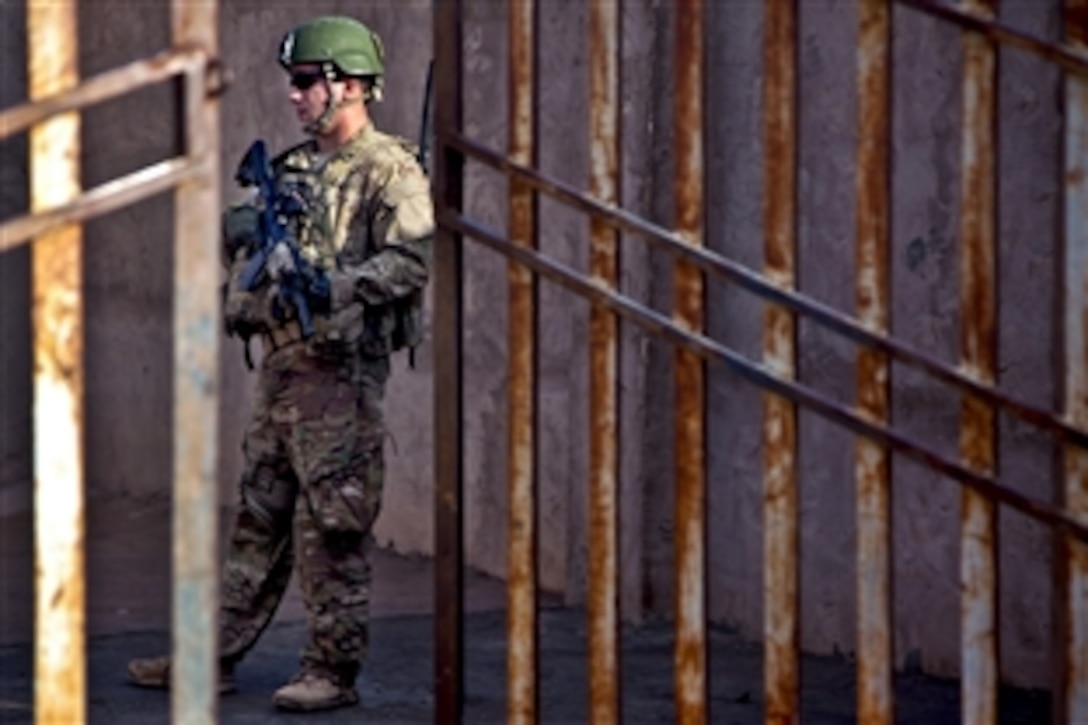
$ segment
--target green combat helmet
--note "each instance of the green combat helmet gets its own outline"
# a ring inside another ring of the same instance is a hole
[[[342,76],[364,77],[372,80],[370,99],[377,101],[381,100],[384,52],[379,36],[359,21],[343,16],[326,16],[314,19],[297,27],[285,36],[280,44],[279,63],[286,68],[298,64],[311,63],[320,64],[329,80]]]

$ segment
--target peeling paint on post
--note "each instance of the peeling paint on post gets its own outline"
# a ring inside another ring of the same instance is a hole
[[[35,238],[32,249],[33,304],[35,617],[34,710],[37,723],[77,723],[86,719],[84,456],[82,446],[84,378],[83,353],[82,227],[69,223]],[[58,0],[47,3],[27,3],[30,97],[35,100],[71,89],[79,84],[76,0]],[[38,212],[64,205],[80,195],[80,116],[73,110],[36,124],[30,131],[31,212]]]
[[[890,192],[889,144],[891,119],[890,84],[891,48],[891,8],[887,0],[863,0],[859,9],[859,146],[856,184],[857,202],[856,301],[859,321],[875,333],[887,335],[890,291],[888,279]],[[857,584],[858,608],[858,722],[890,725],[893,713],[892,664],[890,477],[890,453],[886,447],[861,436],[856,441],[858,556]],[[887,424],[889,416],[889,370],[887,354],[864,346],[858,354],[858,407],[861,414],[874,421]]]
[[[967,31],[964,37],[964,115],[962,160],[961,239],[962,364],[965,372],[988,386],[996,381],[996,175],[996,46],[982,34]],[[997,621],[996,503],[982,493],[965,488],[962,497],[961,573],[962,713],[963,722],[996,723],[998,672]],[[967,393],[963,398],[961,429],[961,456],[965,466],[978,472],[993,473],[995,462],[995,414],[992,406]],[[993,17],[995,0],[969,0],[963,7],[977,14]]]
[[[509,268],[509,429],[508,722],[519,725],[536,722],[538,714],[537,590],[536,431],[536,278],[527,267],[511,261]],[[533,164],[536,156],[535,81],[535,1],[517,0],[509,4],[510,22],[509,155],[515,162]],[[511,179],[509,203],[509,233],[513,244],[536,249],[535,193],[527,184]]]
[[[1065,277],[1065,355],[1064,364],[1065,412],[1069,423],[1088,430],[1088,78],[1067,74],[1065,80],[1065,124],[1064,211]],[[1064,596],[1062,619],[1064,676],[1057,689],[1058,710],[1064,715],[1064,723],[1088,722],[1088,545],[1064,536],[1060,550],[1064,558],[1065,581],[1058,587]],[[1066,447],[1064,502],[1069,514],[1088,522],[1088,450],[1071,445]],[[1088,51],[1088,0],[1066,0],[1066,36],[1071,45],[1082,52]]]
[[[705,362],[691,349],[677,348],[675,360],[676,396],[676,559],[677,595],[675,671],[678,722],[688,725],[707,722],[707,699],[705,517],[706,484],[705,463]],[[679,0],[676,5],[677,20],[676,69],[676,166],[675,175],[676,231],[688,245],[702,246],[704,230],[703,85],[703,8],[701,0]],[[683,259],[676,264],[674,320],[683,328],[697,332],[704,330],[704,281],[702,271]]]
[[[174,266],[174,356],[173,581],[171,701],[172,722],[188,725],[209,724],[217,721],[218,648],[217,481],[216,477],[219,314],[219,278],[218,247],[220,211],[219,128],[218,102],[208,92],[205,68],[184,75],[184,149],[197,171],[195,178],[179,185],[175,193]],[[218,3],[173,0],[171,6],[174,46],[197,46],[212,60],[217,52]]]
[[[615,314],[601,305],[593,305],[590,315],[590,379],[591,397],[590,420],[590,549],[588,605],[589,643],[590,721],[596,725],[619,723],[618,570],[618,478],[617,371],[618,367],[617,322]],[[619,3],[614,0],[593,0],[590,9],[590,77],[591,99],[590,189],[593,196],[606,204],[619,205],[620,114],[619,109]],[[598,217],[591,218],[591,277],[607,289],[617,289],[617,232]]]
[[[764,565],[765,627],[764,635],[765,719],[767,723],[793,723],[799,720],[798,505],[796,458],[797,444],[797,406],[787,398],[770,392],[764,395]],[[797,94],[796,68],[797,0],[767,0],[764,57],[764,204],[765,274],[769,281],[791,290],[796,280]],[[764,365],[778,377],[792,381],[796,374],[796,315],[779,306],[767,305],[764,323]]]

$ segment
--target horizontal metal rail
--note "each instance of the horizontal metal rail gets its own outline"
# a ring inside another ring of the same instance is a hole
[[[872,421],[806,385],[778,378],[763,365],[755,363],[719,342],[704,335],[691,332],[667,317],[538,252],[513,245],[505,236],[473,219],[445,208],[439,212],[439,223],[451,232],[469,236],[500,253],[507,256],[577,294],[606,307],[661,336],[695,351],[708,359],[724,363],[733,372],[771,392],[785,396],[853,432],[877,441],[915,459],[960,483],[1080,541],[1088,542],[1088,525],[1053,504],[1026,496],[992,476],[974,472],[956,461],[931,450],[889,427]]]
[[[206,50],[183,46],[176,49],[102,73],[63,93],[54,93],[0,112],[0,140],[8,138],[54,116],[88,107],[182,75],[190,78],[206,74],[211,65]],[[114,211],[172,189],[191,180],[198,170],[191,158],[183,156],[165,160],[97,186],[68,203],[18,216],[0,224],[0,254],[66,223],[79,222]],[[201,86],[210,94],[218,93],[219,89],[202,78]]]
[[[43,233],[66,223],[82,221],[117,210],[150,197],[170,190],[180,184],[191,180],[200,171],[195,163],[185,156],[163,161],[102,184],[86,192],[71,203],[35,213],[21,216],[0,224],[0,254]]]
[[[203,50],[194,48],[183,48],[161,53],[156,56],[101,73],[86,80],[72,90],[53,94],[0,112],[0,141],[25,130],[36,123],[59,113],[76,110],[100,103],[164,81],[174,76],[202,71],[208,66],[208,56]]]
[[[1074,44],[1048,41],[1016,29],[986,15],[976,13],[966,9],[962,6],[928,0],[895,0],[899,4],[956,24],[967,30],[975,31],[992,41],[1028,52],[1055,63],[1068,72],[1082,76],[1088,76],[1088,52]]]
[[[585,212],[620,230],[638,234],[707,271],[719,275],[768,300],[797,312],[857,343],[863,344],[885,353],[897,360],[914,366],[980,399],[1059,437],[1063,441],[1088,449],[1088,432],[1071,425],[1056,415],[980,383],[960,371],[901,342],[869,330],[853,318],[795,291],[779,287],[738,262],[725,258],[705,248],[687,244],[676,234],[632,213],[586,196],[584,192],[534,169],[514,162],[501,154],[462,135],[439,130],[439,142],[455,149],[468,157],[523,180],[538,190],[581,211]]]

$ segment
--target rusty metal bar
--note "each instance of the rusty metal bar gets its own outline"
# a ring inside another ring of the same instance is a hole
[[[886,0],[862,0],[859,9],[858,83],[859,141],[856,184],[857,202],[856,298],[858,321],[880,336],[888,334],[889,308],[890,149],[891,99],[891,8]],[[863,723],[890,725],[893,719],[891,582],[890,453],[887,448],[861,436],[856,441],[855,464],[857,487],[858,547],[857,584],[858,590],[858,720]],[[885,424],[889,421],[889,365],[886,353],[865,346],[858,352],[857,395],[859,413],[871,420]]]
[[[595,304],[590,311],[590,556],[588,585],[590,721],[596,725],[617,724],[620,720],[619,678],[618,555],[618,325],[614,312]],[[620,109],[619,101],[620,15],[619,3],[614,0],[594,0],[590,6],[590,91],[591,99],[590,188],[592,195],[606,204],[619,205]],[[590,221],[591,277],[605,288],[618,288],[618,232],[595,217]]]
[[[537,684],[538,661],[537,602],[536,417],[537,280],[529,268],[512,261],[509,266],[509,394],[508,693],[508,723],[521,725],[537,722],[539,694]],[[510,85],[509,90],[509,154],[515,161],[528,165],[535,163],[537,132],[535,113],[535,0],[515,0],[509,4]],[[514,245],[537,249],[535,194],[526,184],[512,178],[509,195],[509,229]]]
[[[85,516],[83,439],[84,403],[82,260],[82,227],[71,223],[36,238],[32,246],[34,411],[34,519],[35,565],[34,708],[36,723],[74,723],[86,720],[85,552]],[[27,24],[30,98],[36,100],[71,89],[79,84],[76,0],[27,4]],[[31,211],[38,212],[65,205],[80,194],[80,116],[69,111],[38,123],[30,130],[30,169]]]
[[[677,721],[689,725],[707,722],[707,701],[705,504],[706,494],[705,454],[705,367],[702,358],[687,348],[677,347],[675,359],[676,513],[676,618],[675,677]],[[704,229],[703,110],[703,51],[702,4],[700,0],[680,0],[676,3],[675,132],[675,225],[677,234],[689,246],[702,246]],[[682,258],[676,262],[674,320],[683,328],[700,333],[705,327],[703,271]]]
[[[965,29],[984,35],[992,41],[1029,52],[1056,64],[1068,72],[1083,76],[1088,75],[1088,53],[1084,48],[1072,43],[1066,44],[1054,43],[1033,36],[1008,25],[996,21],[992,15],[964,3],[956,4],[931,0],[894,0],[900,4],[956,24]]]
[[[14,218],[0,225],[0,253],[18,246],[25,241],[50,231],[64,224],[84,221],[90,218],[111,212],[171,189],[193,178],[199,171],[189,159],[183,157],[163,161],[102,184],[85,192],[76,199],[56,207]]]
[[[892,338],[874,333],[850,317],[794,290],[782,288],[765,280],[761,275],[737,262],[718,255],[704,247],[689,245],[678,235],[632,213],[595,200],[574,187],[528,166],[515,163],[501,154],[461,134],[449,133],[443,137],[443,142],[475,160],[523,181],[536,190],[595,217],[617,229],[642,236],[649,242],[691,262],[701,269],[729,280],[771,302],[801,314],[850,340],[873,348],[927,373],[1015,416],[1053,435],[1060,440],[1088,449],[1088,434],[1048,411],[1015,398],[984,384],[931,356]]]
[[[433,322],[434,346],[435,503],[435,703],[434,722],[439,725],[461,722],[463,707],[464,665],[463,618],[464,606],[463,529],[463,457],[462,316],[463,242],[461,233],[440,221],[445,211],[461,212],[463,199],[463,156],[444,142],[449,133],[460,133],[463,124],[462,61],[462,0],[436,0],[434,21],[436,153],[434,159],[433,196],[439,218],[435,244],[434,317]]]
[[[194,163],[194,176],[178,186],[175,195],[174,262],[174,315],[173,582],[171,699],[172,722],[193,725],[217,722],[218,507],[217,464],[218,421],[217,416],[219,333],[219,254],[218,249],[220,189],[218,102],[207,87],[203,69],[195,66],[185,75],[183,88],[184,150]],[[172,40],[178,46],[197,46],[211,59],[218,53],[218,3],[213,0],[199,3],[171,0]]]
[[[799,609],[797,435],[797,405],[789,398],[769,390],[764,397],[763,445],[764,467],[764,655],[765,721],[769,723],[793,723],[799,720]],[[768,0],[765,5],[764,82],[764,199],[765,275],[771,283],[787,289],[796,287],[797,94],[796,66],[797,0]],[[796,375],[796,321],[793,312],[773,304],[765,308],[763,344],[765,366],[782,380],[793,380]]]
[[[179,48],[105,72],[83,81],[73,88],[55,91],[26,103],[0,112],[0,140],[5,139],[53,115],[77,110],[130,93],[141,88],[162,82],[174,76],[192,72],[205,63],[205,53],[195,48]]]
[[[997,49],[992,40],[980,33],[971,30],[964,35],[964,117],[962,154],[961,239],[962,368],[986,386],[996,383],[996,116],[996,85]],[[994,723],[997,717],[998,657],[996,529],[996,502],[976,490],[964,489],[962,501],[961,576],[962,657],[961,700],[963,722]],[[964,466],[980,472],[992,473],[996,459],[995,412],[992,406],[969,395],[963,396],[960,447]],[[967,12],[993,17],[997,0],[967,0],[963,5]]]
[[[1070,75],[1065,78],[1064,197],[1065,316],[1064,395],[1066,416],[1070,423],[1088,430],[1088,79]],[[1061,656],[1064,674],[1055,695],[1056,711],[1069,723],[1088,722],[1088,545],[1062,537],[1060,550],[1063,560],[1058,568],[1065,573],[1059,589],[1064,598],[1061,617],[1064,647]],[[1088,450],[1066,445],[1064,502],[1070,515],[1088,523]],[[1067,0],[1065,4],[1065,32],[1070,45],[1083,52],[1088,50],[1088,0]]]
[[[720,343],[679,326],[671,319],[616,292],[602,287],[589,278],[528,248],[512,244],[503,234],[446,208],[441,214],[440,222],[453,231],[469,236],[591,302],[604,305],[666,340],[688,347],[708,359],[723,363],[731,372],[771,393],[786,397],[853,433],[868,437],[919,462],[928,468],[1054,529],[1056,533],[1088,543],[1088,523],[1068,514],[1063,508],[1019,493],[1015,487],[1001,483],[991,475],[978,473],[953,460],[914,441],[889,426],[875,422],[815,390],[772,373],[763,364],[755,363]]]

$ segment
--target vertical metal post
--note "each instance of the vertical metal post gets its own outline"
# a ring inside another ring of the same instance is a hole
[[[1064,378],[1065,415],[1071,424],[1088,430],[1088,79],[1069,73],[1065,77],[1064,197],[1065,337]],[[1061,547],[1065,580],[1059,588],[1064,596],[1062,617],[1064,678],[1058,689],[1056,713],[1064,714],[1064,723],[1088,722],[1088,546],[1066,536]],[[1083,520],[1088,519],[1088,451],[1071,445],[1065,449],[1065,476],[1064,503],[1069,512]],[[1088,52],[1088,0],[1066,0],[1066,36],[1071,45]]]
[[[875,332],[887,334],[889,321],[889,284],[888,280],[890,193],[889,145],[891,117],[890,86],[891,50],[891,8],[887,0],[862,0],[859,10],[859,100],[859,142],[856,191],[857,195],[856,305],[859,321]],[[890,477],[890,453],[886,448],[865,437],[857,437],[855,467],[857,485],[858,549],[857,591],[858,595],[858,721],[865,723],[890,725],[893,714],[892,663]],[[886,354],[864,347],[858,354],[858,404],[860,412],[873,421],[887,423],[889,415],[889,367]]]
[[[32,250],[33,295],[35,594],[35,717],[37,723],[82,722],[86,716],[85,605],[83,407],[84,381],[83,354],[82,226],[69,223],[35,239]],[[62,92],[79,84],[76,0],[58,0],[49,3],[27,3],[30,96],[33,101]],[[80,115],[70,111],[35,125],[30,132],[31,211],[40,212],[71,202],[80,195]]]
[[[675,360],[676,392],[676,530],[677,594],[675,670],[677,701],[677,721],[686,725],[707,722],[705,575],[705,364],[693,351],[678,347]],[[675,223],[677,232],[690,245],[704,244],[703,72],[702,3],[698,0],[679,0],[676,5],[677,12]],[[683,260],[676,265],[674,318],[679,325],[696,332],[704,331],[704,284],[702,271]]]
[[[996,87],[997,49],[983,33],[967,31],[964,37],[965,62],[961,216],[961,242],[962,366],[966,373],[991,386],[996,380]],[[997,712],[998,656],[997,632],[996,503],[979,493],[964,487],[962,498],[961,576],[962,597],[962,721],[974,723],[996,723]],[[992,407],[965,393],[963,400],[961,427],[961,455],[965,465],[980,472],[992,473],[995,463],[995,417]],[[964,6],[973,12],[992,17],[996,6],[995,0],[968,0]]]
[[[538,715],[537,587],[536,432],[536,382],[537,280],[528,268],[512,261],[509,266],[509,477],[508,686],[508,723],[519,724],[536,722]],[[533,165],[536,156],[535,81],[535,0],[515,0],[509,4],[510,21],[509,156],[516,164]],[[509,233],[513,244],[536,249],[535,193],[527,184],[511,178],[509,201]]]
[[[463,550],[463,466],[462,317],[463,241],[461,235],[439,223],[435,241],[434,321],[435,493],[435,540],[436,554],[435,579],[435,724],[460,723],[462,715],[464,670],[463,621],[464,597]],[[433,192],[438,220],[446,211],[459,213],[462,207],[463,157],[445,143],[448,134],[460,132],[462,125],[462,17],[460,0],[437,0],[434,20],[436,153]]]
[[[765,720],[769,723],[791,723],[799,720],[798,503],[796,459],[797,445],[797,406],[787,399],[772,393],[764,394],[764,491],[765,699]],[[796,69],[797,0],[769,0],[766,4],[764,58],[764,185],[765,274],[769,280],[788,289],[795,286],[796,274],[797,96]],[[782,308],[769,304],[764,317],[764,364],[781,378],[792,379],[796,374],[796,316]]]
[[[618,352],[616,315],[600,305],[592,305],[590,323],[591,355],[590,370],[591,403],[590,416],[590,552],[588,608],[589,640],[590,721],[598,725],[619,723],[618,564],[618,399],[617,386]],[[620,13],[619,0],[593,0],[590,9],[590,76],[591,100],[590,189],[594,197],[608,204],[619,205],[619,158],[620,154],[619,65]],[[591,221],[591,275],[597,283],[612,290],[617,288],[617,232],[595,216]]]
[[[219,117],[217,100],[206,92],[204,70],[184,76],[185,152],[198,169],[196,176],[178,187],[175,194],[174,307],[174,391],[173,646],[171,697],[172,720],[180,724],[215,723],[218,679],[217,592],[218,488],[216,474],[218,425],[217,416],[219,325],[219,271],[218,254],[220,187],[219,158]],[[197,3],[174,0],[171,5],[174,45],[200,47],[210,60],[218,53],[216,1]]]

